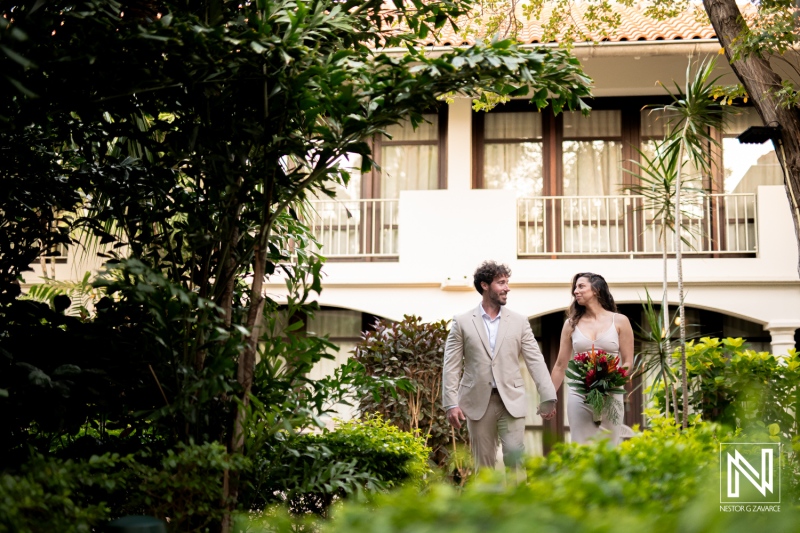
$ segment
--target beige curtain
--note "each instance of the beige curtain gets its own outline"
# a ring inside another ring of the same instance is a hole
[[[511,144],[486,144],[484,152],[484,189],[509,189],[514,191],[518,197],[537,197],[542,195],[543,189],[542,164],[542,144],[538,142],[524,142]]]
[[[621,162],[622,146],[620,141],[612,140],[601,140],[597,138],[621,137],[621,115],[619,110],[596,110],[588,118],[577,112],[564,112],[564,141],[562,145],[563,187],[565,196],[604,196],[618,194],[622,180]]]
[[[489,113],[484,118],[484,152],[483,187],[487,189],[509,189],[514,191],[518,197],[537,197],[542,195],[543,189],[542,166],[542,121],[540,113],[529,112],[519,113]],[[506,139],[520,141],[515,143],[503,142],[492,142]]]
[[[430,190],[438,188],[438,146],[433,145],[397,145],[387,146],[383,145],[381,156],[381,197],[387,199],[394,199],[399,198],[399,192],[403,190]]]

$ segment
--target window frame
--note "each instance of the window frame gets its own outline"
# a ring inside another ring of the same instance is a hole
[[[382,151],[383,146],[437,146],[437,190],[447,189],[447,157],[448,105],[444,103],[437,108],[439,109],[424,114],[434,114],[438,115],[437,139],[433,140],[398,141],[390,140],[383,135],[375,135],[370,142],[373,160],[376,164],[370,172],[362,175],[361,188],[361,199],[382,199],[381,182],[381,175],[377,167],[381,167]]]

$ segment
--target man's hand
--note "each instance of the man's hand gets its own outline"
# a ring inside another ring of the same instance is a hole
[[[466,420],[465,416],[459,406],[450,408],[447,412],[447,418],[450,424],[456,429],[460,429],[462,425],[462,422]]]
[[[540,403],[537,413],[545,420],[550,420],[555,416],[556,412],[556,400],[551,400]]]

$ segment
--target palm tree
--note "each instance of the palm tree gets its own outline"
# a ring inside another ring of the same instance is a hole
[[[683,213],[682,208],[683,170],[687,162],[700,172],[707,175],[711,170],[710,148],[719,144],[712,135],[712,129],[721,129],[725,118],[734,109],[716,102],[713,97],[713,88],[719,77],[711,78],[716,59],[706,60],[699,63],[694,73],[691,59],[687,68],[686,84],[683,90],[676,84],[674,93],[665,87],[672,99],[672,103],[657,108],[664,113],[669,120],[668,132],[663,144],[662,157],[673,158],[681,164],[676,164],[674,180],[674,219],[681,222]],[[681,230],[682,223],[674,223],[674,229],[676,264],[677,269],[680,330],[681,378],[683,407],[682,427],[686,428],[688,424],[688,386],[686,366],[686,333],[682,260],[682,243],[685,242]]]
[[[680,224],[682,231],[695,231],[695,226],[691,225],[684,226],[682,221],[693,214],[682,207],[681,217],[676,219],[676,190],[679,163],[677,152],[667,150],[667,141],[656,142],[652,156],[641,150],[637,150],[640,155],[640,161],[631,161],[638,169],[629,172],[637,179],[636,183],[625,187],[630,193],[643,197],[643,203],[639,208],[654,220],[661,220],[658,229],[658,237],[662,252],[662,263],[663,267],[661,313],[655,313],[649,293],[647,293],[648,304],[644,306],[646,321],[651,324],[649,330],[641,332],[647,337],[647,342],[656,342],[659,354],[671,353],[672,332],[668,307],[668,232],[676,233],[676,224]],[[656,376],[663,379],[667,398],[665,414],[669,415],[669,399],[670,391],[677,398],[673,387],[668,357],[645,357],[657,366],[666,365]],[[689,179],[683,179],[681,185],[682,191],[698,199],[704,192],[701,186],[696,186],[700,178],[693,174]],[[691,242],[681,232],[681,241],[691,247]],[[680,166],[685,166],[687,161],[682,161]],[[675,411],[676,421],[678,409],[676,405]]]

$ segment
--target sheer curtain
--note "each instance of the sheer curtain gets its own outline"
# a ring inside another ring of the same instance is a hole
[[[543,193],[542,115],[537,112],[504,113],[496,112],[486,114],[484,118],[483,188],[512,190],[520,200],[518,209],[519,229],[518,242],[522,251],[543,252],[543,225],[544,209],[542,200],[537,200]]]
[[[381,199],[398,199],[401,190],[433,190],[439,188],[439,159],[438,146],[439,118],[437,114],[424,114],[424,121],[415,130],[408,120],[396,125],[388,127],[386,131],[389,137],[384,138],[381,144],[379,189]],[[376,226],[372,230],[378,237],[376,246],[380,249],[375,252],[396,254],[398,237],[397,218],[397,207],[395,202],[381,202],[375,204],[374,209],[369,215],[370,219],[369,224]]]
[[[622,160],[621,141],[611,139],[621,137],[621,116],[619,110],[596,110],[588,117],[584,117],[578,112],[564,112],[564,141],[562,145],[563,181],[564,196],[605,196],[619,193],[622,180],[621,160]]]
[[[383,145],[381,155],[381,197],[385,199],[399,199],[399,192],[403,190],[432,190],[438,188],[438,146],[422,145]]]
[[[381,198],[390,199],[399,198],[399,192],[403,190],[429,190],[438,188],[438,115],[428,114],[424,115],[425,121],[414,130],[409,120],[389,127],[385,130],[389,136],[382,142],[380,165],[381,163]]]
[[[534,197],[541,196],[543,191],[542,164],[542,122],[540,113],[529,112],[519,113],[489,113],[484,118],[484,180],[483,187],[487,189],[509,189],[514,191],[518,197]]]
[[[624,226],[624,203],[622,199],[605,198],[621,194],[622,170],[621,114],[619,110],[596,110],[587,118],[576,112],[566,112],[563,119],[565,139],[562,143],[563,196],[572,198],[564,198],[561,207],[562,226],[563,230],[562,253],[613,253],[621,250],[625,243]]]

